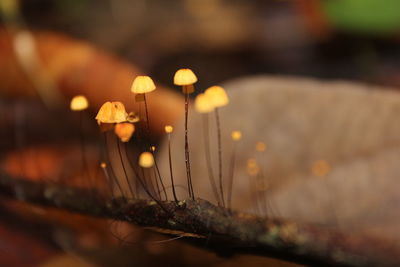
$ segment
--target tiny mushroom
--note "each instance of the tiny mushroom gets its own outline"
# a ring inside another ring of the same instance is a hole
[[[74,97],[73,97],[70,103],[70,109],[73,111],[81,111],[87,109],[89,105],[86,97],[82,95],[78,95]]]
[[[124,123],[120,123],[116,124],[114,129],[115,133],[120,139],[123,142],[128,142],[132,136],[135,130],[135,126],[131,123],[123,122]]]
[[[175,73],[174,78],[174,84],[180,86],[182,86],[183,93],[189,94],[194,92],[194,88],[193,84],[197,82],[198,80],[196,76],[191,69],[180,69]]]
[[[132,85],[131,88],[131,92],[138,94],[142,94],[151,92],[155,90],[156,88],[156,87],[152,79],[148,76],[137,76],[134,80]]]
[[[260,141],[256,143],[256,151],[260,152],[264,152],[266,149],[266,144],[263,142]]]
[[[144,152],[140,154],[139,159],[139,166],[143,167],[144,168],[149,168],[153,166],[154,164],[154,158],[152,153],[148,152]]]
[[[256,160],[252,158],[247,160],[247,171],[248,175],[253,176],[257,176],[259,174],[260,170],[260,168]]]
[[[172,133],[173,131],[173,127],[169,125],[166,125],[165,128],[165,132],[168,133]]]
[[[231,136],[232,140],[237,141],[239,141],[241,139],[242,135],[243,134],[239,131],[235,130],[236,131],[232,131]]]
[[[214,106],[207,95],[205,94],[199,94],[195,99],[195,104],[194,102],[195,108],[195,110],[199,113],[208,113],[214,110]]]
[[[157,88],[156,87],[152,79],[148,76],[137,76],[134,80],[131,87],[131,92],[136,93],[135,98],[136,102],[141,102],[145,101],[145,94],[153,91]]]
[[[219,86],[212,86],[205,91],[205,95],[207,95],[208,99],[211,101],[213,106],[217,108],[220,107],[227,105],[229,102],[228,96],[223,88]]]
[[[101,107],[95,119],[96,119],[99,125],[102,123],[118,123],[127,121],[128,114],[127,113],[123,104],[124,103],[118,102],[105,102]]]

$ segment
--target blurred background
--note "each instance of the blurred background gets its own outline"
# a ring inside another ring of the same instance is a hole
[[[250,1],[198,0],[166,1],[148,0],[60,0],[56,1],[44,0],[21,1],[19,4],[18,19],[3,19],[4,25],[23,21],[29,29],[40,31],[54,31],[87,41],[120,57],[133,63],[162,83],[171,84],[171,73],[181,66],[192,67],[202,78],[199,86],[203,87],[243,75],[263,73],[273,73],[310,76],[326,78],[343,78],[392,85],[399,85],[399,53],[400,3],[394,0],[289,0]],[[11,13],[14,0],[2,0],[3,11]]]
[[[145,0],[0,0],[0,85],[1,105],[7,107],[7,100],[30,90],[19,72],[19,68],[32,71],[20,55],[29,55],[31,47],[28,34],[14,41],[14,49],[19,55],[13,57],[9,39],[23,30],[33,35],[44,33],[51,40],[60,36],[69,36],[55,43],[42,40],[40,51],[47,57],[56,55],[60,62],[69,60],[71,46],[62,44],[80,40],[113,56],[112,60],[126,63],[143,73],[150,75],[158,83],[172,87],[172,75],[180,67],[191,67],[200,78],[198,85],[200,89],[232,79],[248,75],[271,74],[337,79],[346,79],[396,87],[400,86],[400,1],[396,0],[216,0],[183,0],[177,1]],[[190,257],[200,252],[193,248],[180,244],[166,246],[158,241],[166,238],[124,226],[123,233],[137,232],[134,243],[127,248],[109,236],[110,222],[102,222],[92,219],[60,214],[56,211],[29,208],[29,218],[25,218],[27,208],[8,203],[3,203],[0,227],[0,266],[90,266],[129,266],[133,263],[149,266],[167,262],[176,265],[198,265],[211,264],[220,266],[236,264],[270,264],[267,266],[293,266],[276,260],[265,261],[255,257],[224,260],[211,253],[202,256],[201,260]],[[36,143],[45,142],[52,133],[59,139],[76,138],[76,133],[60,130],[69,128],[58,121],[59,125],[46,130],[46,139],[41,134],[44,128],[36,126],[23,127],[25,131],[32,130]],[[22,148],[27,145],[18,136],[11,142],[0,143],[2,149],[14,147],[14,141]],[[48,77],[33,80],[34,85],[50,84]],[[71,80],[56,79],[54,86],[62,87]],[[49,227],[41,219],[45,216],[58,226]],[[91,66],[99,68],[109,60],[94,61]],[[4,140],[11,130],[5,127],[0,133]],[[62,69],[56,65],[51,68],[60,78]],[[12,121],[14,117],[3,115],[2,122]],[[90,261],[76,258],[76,254],[84,254]],[[33,114],[39,122],[43,112]],[[93,79],[100,78],[102,72],[95,72]],[[52,45],[56,45],[59,50],[55,55]],[[55,158],[45,150],[46,157]],[[73,231],[78,237],[70,237]],[[75,53],[78,58],[83,54]],[[93,89],[98,84],[92,83]],[[68,158],[73,158],[75,151]]]

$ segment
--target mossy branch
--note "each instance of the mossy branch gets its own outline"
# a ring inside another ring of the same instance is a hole
[[[397,247],[381,240],[342,233],[326,227],[297,223],[286,220],[263,218],[253,215],[237,212],[231,212],[201,199],[180,201],[178,205],[173,201],[162,202],[163,208],[153,201],[149,200],[135,200],[127,202],[122,199],[116,199],[105,202],[104,197],[93,195],[92,191],[70,187],[36,182],[11,177],[4,173],[0,173],[0,195],[14,198],[21,201],[64,209],[89,215],[125,221],[163,233],[171,235],[184,236],[187,241],[225,255],[248,253],[279,258],[303,264],[319,266],[399,266],[400,258]]]

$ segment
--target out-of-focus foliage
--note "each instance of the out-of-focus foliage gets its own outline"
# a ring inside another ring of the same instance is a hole
[[[353,32],[373,34],[385,34],[399,32],[400,28],[400,1],[396,0],[322,0],[321,3],[323,8],[332,24],[338,29]]]

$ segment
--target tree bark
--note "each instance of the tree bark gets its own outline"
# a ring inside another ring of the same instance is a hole
[[[178,205],[173,201],[161,202],[162,207],[154,201],[137,199],[127,202],[123,199],[112,199],[100,194],[94,195],[92,191],[53,184],[34,182],[12,177],[5,173],[0,173],[0,195],[14,198],[18,200],[41,205],[55,207],[94,216],[124,221],[154,230],[165,234],[177,236],[184,236],[187,241],[226,256],[243,253],[274,257],[298,263],[316,266],[399,266],[400,260],[398,248],[393,244],[374,238],[356,236],[350,233],[342,233],[329,228],[315,225],[298,223],[287,220],[260,217],[246,213],[232,212],[224,208],[215,206],[207,201],[200,199],[193,200],[189,199],[180,201]]]

